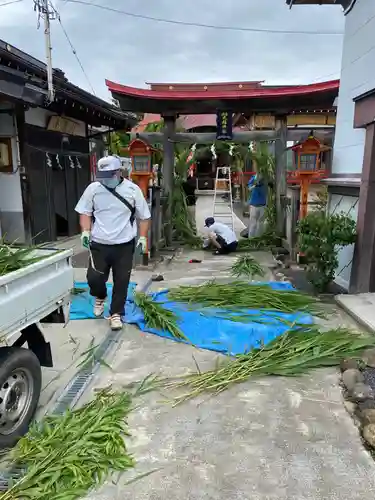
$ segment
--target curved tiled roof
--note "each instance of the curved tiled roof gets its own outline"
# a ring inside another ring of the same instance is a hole
[[[200,99],[204,100],[231,99],[242,99],[271,97],[275,98],[280,97],[289,97],[307,95],[339,89],[339,80],[335,80],[306,85],[284,86],[274,86],[270,87],[264,86],[234,90],[219,90],[213,89],[208,86],[204,89],[197,91],[186,90],[182,91],[174,90],[162,90],[142,89],[123,85],[107,80],[106,84],[110,92],[130,98],[140,98],[158,100],[178,101],[195,100]]]

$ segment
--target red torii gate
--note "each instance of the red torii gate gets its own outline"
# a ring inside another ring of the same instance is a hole
[[[215,142],[216,133],[176,133],[176,118],[181,115],[196,114],[207,114],[228,111],[235,113],[246,113],[250,115],[271,114],[275,116],[275,130],[255,130],[247,132],[234,132],[233,142],[247,142],[259,140],[275,140],[276,174],[276,194],[278,229],[282,235],[285,231],[286,164],[285,159],[285,151],[287,147],[287,140],[300,140],[304,134],[299,130],[291,130],[288,134],[287,123],[287,115],[297,113],[335,113],[333,104],[338,94],[339,80],[325,82],[308,85],[282,86],[267,86],[259,82],[212,83],[202,84],[151,84],[151,89],[141,89],[127,86],[106,80],[106,84],[112,95],[119,103],[122,110],[135,112],[154,113],[161,115],[164,120],[164,133],[138,134],[150,143],[163,143],[164,159],[163,164],[166,196],[173,190],[174,142],[203,143]],[[167,244],[171,243],[172,229],[166,233]],[[171,219],[171,211],[166,217]]]

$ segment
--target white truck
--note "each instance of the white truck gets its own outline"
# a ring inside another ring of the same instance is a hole
[[[18,270],[0,276],[0,445],[0,449],[11,447],[26,433],[37,408],[42,386],[41,366],[53,367],[51,347],[44,337],[40,323],[46,322],[66,324],[69,319],[70,298],[74,283],[72,260],[73,250],[60,250],[43,248],[35,251],[42,259]]]

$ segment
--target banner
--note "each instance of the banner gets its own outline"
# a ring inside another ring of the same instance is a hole
[[[217,127],[216,136],[217,140],[233,140],[233,129],[232,131],[233,123],[233,116],[232,112],[228,111],[217,111]]]

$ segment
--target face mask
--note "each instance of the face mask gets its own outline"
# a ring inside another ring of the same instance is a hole
[[[111,178],[113,179],[101,179],[100,182],[105,186],[112,189],[116,188],[119,184],[120,183],[119,179],[115,178]]]
[[[103,185],[109,188],[113,189],[117,187],[120,184],[121,180],[119,173],[118,175],[114,175],[113,177],[106,179],[99,179],[99,182]]]

